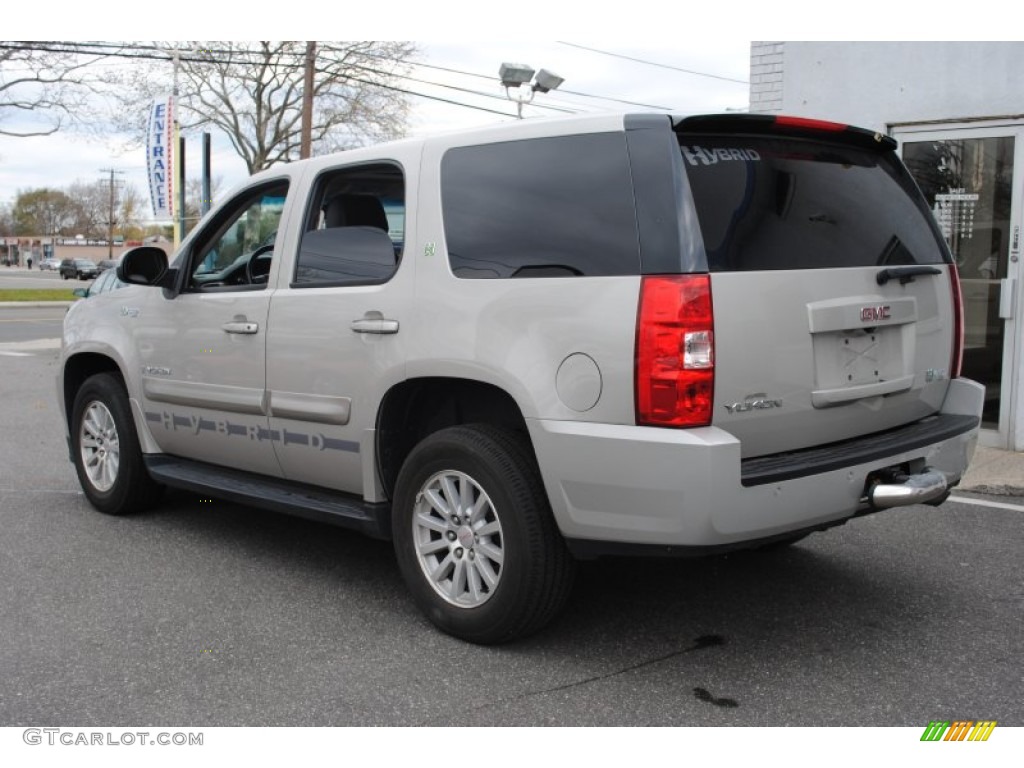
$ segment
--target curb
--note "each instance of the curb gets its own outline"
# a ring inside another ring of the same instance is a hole
[[[0,309],[23,308],[71,307],[76,302],[70,301],[15,301],[13,302],[0,302]]]
[[[1020,497],[1024,496],[1024,487],[1011,484],[987,484],[984,483],[980,484],[968,486],[960,484],[953,489],[954,492],[960,491],[993,496]]]

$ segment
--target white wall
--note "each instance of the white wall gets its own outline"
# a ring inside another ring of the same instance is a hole
[[[763,94],[755,100],[754,92],[758,85],[752,76],[751,110],[820,118],[880,130],[896,123],[1016,115],[1024,115],[1024,42],[786,42],[782,44],[782,84],[767,86],[781,89],[781,108],[777,97],[767,104]],[[780,43],[754,43],[751,48],[753,69],[755,55],[778,54]]]

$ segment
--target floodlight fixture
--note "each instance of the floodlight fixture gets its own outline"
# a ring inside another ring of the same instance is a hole
[[[528,65],[504,62],[499,69],[499,76],[507,97],[517,103],[517,117],[522,120],[522,108],[524,104],[531,103],[536,93],[546,93],[557,88],[563,83],[564,79],[546,69],[542,69],[538,72]],[[516,89],[516,95],[512,93],[511,89]]]
[[[536,75],[535,82],[533,86],[533,90],[538,92],[545,93],[558,88],[564,81],[564,79],[553,73],[548,70],[542,68]]]
[[[502,85],[507,88],[512,87],[519,87],[531,81],[534,75],[535,71],[530,65],[510,63],[507,62],[502,64],[499,70],[499,75]]]

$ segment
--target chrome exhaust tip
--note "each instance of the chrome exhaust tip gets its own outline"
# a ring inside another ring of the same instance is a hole
[[[868,487],[867,498],[872,507],[876,509],[884,509],[903,506],[932,503],[948,495],[949,483],[944,473],[927,467],[922,473],[910,475],[897,475],[892,477],[890,482],[878,482]]]

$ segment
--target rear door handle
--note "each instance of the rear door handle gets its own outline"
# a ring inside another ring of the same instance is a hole
[[[373,334],[396,334],[399,330],[399,323],[397,320],[387,319],[378,311],[368,311],[363,318],[355,320],[351,323],[351,330],[356,333]]]
[[[223,324],[222,328],[225,332],[235,334],[256,334],[259,328],[258,323],[249,321],[243,318],[237,318],[234,320]]]

